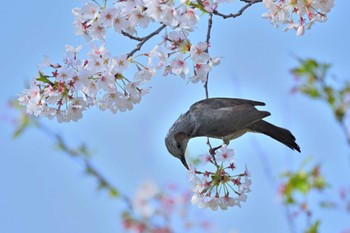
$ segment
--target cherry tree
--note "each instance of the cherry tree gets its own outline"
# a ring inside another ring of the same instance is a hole
[[[122,0],[118,1],[92,0],[79,7],[73,9],[75,34],[84,37],[89,50],[85,57],[81,55],[82,45],[76,46],[66,45],[64,61],[51,61],[48,56],[40,65],[37,76],[30,82],[30,87],[22,92],[18,99],[19,105],[24,106],[27,114],[56,120],[62,124],[80,120],[86,110],[95,107],[103,111],[107,110],[114,114],[132,110],[135,104],[141,103],[143,96],[151,92],[152,78],[156,76],[173,76],[180,77],[186,81],[203,85],[206,97],[209,98],[208,83],[210,72],[224,61],[225,54],[212,54],[209,49],[214,46],[211,42],[212,27],[219,26],[213,23],[214,16],[222,20],[239,17],[254,4],[264,4],[267,12],[262,15],[262,19],[268,19],[274,27],[284,26],[283,31],[295,30],[297,36],[301,36],[317,23],[326,22],[328,14],[334,5],[334,0],[243,0],[239,1],[229,0],[182,0],[178,1],[152,0]],[[219,150],[212,150],[190,166],[189,181],[192,186],[192,194],[182,200],[190,201],[201,208],[220,209],[224,210],[234,206],[241,207],[241,203],[247,201],[247,194],[250,190],[251,180],[248,168],[236,168],[234,150],[223,144]],[[137,195],[134,202],[124,195],[124,200],[135,208],[138,216],[125,211],[123,218],[125,228],[137,232],[171,232],[171,229],[153,227],[139,217],[146,219],[157,212],[147,204],[151,199],[160,203],[160,208],[169,210],[161,216],[170,216],[177,202],[158,190],[155,185],[149,183],[142,188],[148,189],[149,196]],[[113,45],[106,42],[106,38],[111,33],[116,34],[120,45],[126,40],[135,41],[135,47],[129,48],[127,53],[112,54],[108,48]],[[115,188],[108,184],[89,163],[85,163],[86,169],[102,183],[105,188],[116,195],[121,195]],[[198,30],[206,30],[206,36],[200,41],[192,41],[191,34]],[[241,9],[233,13],[225,13],[225,8],[229,8],[233,5],[239,5]],[[199,20],[207,20],[207,28],[198,28]],[[156,39],[156,44],[151,44],[152,50],[143,49],[145,44],[153,43]],[[72,151],[63,146],[68,155]],[[76,152],[83,155],[83,150]],[[208,169],[207,165],[215,168]]]
[[[119,1],[112,3],[105,0],[101,3],[96,1],[88,2],[80,8],[73,9],[75,33],[85,38],[87,42],[94,41],[86,58],[79,58],[79,53],[81,46],[75,47],[67,45],[65,59],[60,63],[52,62],[47,58],[39,67],[38,77],[32,81],[30,88],[25,90],[18,99],[19,103],[27,108],[29,114],[50,118],[55,118],[60,122],[76,121],[83,117],[82,113],[90,107],[95,106],[102,110],[108,110],[113,113],[131,110],[150,90],[145,86],[156,74],[179,76],[192,82],[207,83],[210,71],[220,64],[222,55],[210,55],[209,51],[211,30],[213,26],[212,17],[233,18],[240,16],[244,11],[254,4],[263,2],[269,12],[262,15],[269,19],[275,27],[281,24],[287,25],[284,30],[293,29],[297,31],[297,35],[301,35],[316,22],[324,22],[327,18],[327,14],[335,3],[331,0],[307,1],[296,0],[284,1],[262,0],[241,1],[246,3],[239,12],[226,15],[220,12],[220,7],[225,4],[239,4],[232,1],[148,1]],[[131,48],[130,53],[113,55],[109,53],[105,41],[109,29],[121,35],[120,39],[133,40],[138,42],[135,48]],[[199,20],[208,16],[207,36],[203,41],[191,42],[190,37],[192,31],[199,30],[196,26]],[[139,52],[144,44],[161,32],[160,40],[151,51]],[[160,27],[146,35],[139,38],[138,31],[150,27],[152,23]],[[130,78],[125,74],[127,70],[132,70],[133,74]],[[147,62],[141,59],[146,58]]]

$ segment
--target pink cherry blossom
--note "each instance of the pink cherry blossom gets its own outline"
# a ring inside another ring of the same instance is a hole
[[[327,18],[327,14],[331,9],[334,5],[334,0],[317,0],[311,1],[297,0],[293,1],[277,0],[263,0],[264,5],[268,10],[269,12],[262,15],[263,18],[270,20],[272,24],[276,27],[282,24],[288,26],[283,31],[287,31],[291,29],[295,29],[298,36],[302,36],[306,29],[310,29],[311,27],[316,21],[321,22],[325,22]],[[297,26],[296,27],[296,22],[299,22]]]
[[[236,169],[233,163],[234,161],[234,150],[227,148],[227,145],[223,144],[220,150],[213,155],[208,155],[204,157],[205,159],[201,165],[210,164],[215,164],[215,171],[206,170],[202,171],[190,166],[189,176],[189,180],[192,186],[193,195],[191,199],[191,202],[201,208],[209,208],[213,210],[217,210],[219,209],[225,210],[229,207],[237,206],[241,207],[241,202],[245,202],[247,198],[246,193],[250,192],[251,180],[248,178],[250,174],[246,166],[244,173],[232,174]]]
[[[187,64],[185,60],[184,60],[182,55],[178,55],[175,59],[172,60],[170,64],[171,64],[171,72],[176,75],[180,75],[183,79],[189,73],[189,69]]]

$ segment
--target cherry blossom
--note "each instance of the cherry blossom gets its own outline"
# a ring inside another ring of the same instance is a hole
[[[78,60],[77,55],[82,47],[66,46],[66,55],[63,62],[54,64],[47,58],[38,66],[39,72],[30,88],[21,94],[19,100],[19,104],[27,106],[27,112],[38,116],[42,115],[49,118],[59,117],[59,121],[65,122],[81,118],[84,111],[92,106],[96,106],[103,110],[107,109],[113,112],[131,110],[135,104],[140,102],[143,95],[147,94],[149,89],[140,87],[160,71],[166,76],[171,75],[179,76],[194,83],[199,82],[206,83],[209,74],[221,61],[221,57],[212,57],[208,52],[209,41],[192,43],[190,39],[190,33],[196,30],[196,26],[204,12],[216,14],[221,4],[234,2],[230,0],[207,0],[200,3],[194,0],[186,1],[138,0],[125,0],[99,5],[97,1],[85,3],[81,8],[73,8],[75,34],[83,36],[88,41],[99,41],[103,44],[92,46],[87,58]],[[297,35],[301,36],[317,22],[324,22],[327,18],[327,14],[334,5],[334,0],[316,0],[312,1],[296,0],[263,0],[263,4],[270,11],[262,16],[268,19],[277,27],[281,24],[287,25],[284,30],[296,30]],[[129,54],[120,54],[114,57],[107,51],[104,43],[109,29],[140,42]],[[168,27],[161,42],[157,44],[147,53],[143,53],[133,56],[147,40],[158,33],[143,37],[137,37],[140,28],[147,28],[151,23],[164,25],[159,30]],[[133,63],[135,71],[133,79],[124,75]],[[141,56],[148,56],[147,66],[134,59]],[[77,104],[83,101],[87,104]],[[48,68],[52,70],[47,73]]]
[[[192,208],[188,208],[190,196],[187,190],[181,189],[178,185],[170,184],[165,187],[161,187],[151,180],[146,180],[138,188],[134,196],[130,201],[131,206],[127,210],[122,213],[123,229],[133,232],[162,233],[172,233],[174,228],[179,229],[180,232],[186,232],[197,229],[200,231],[211,232],[213,231],[212,224],[200,216],[196,215],[197,211]],[[174,219],[181,220],[174,222],[168,220]]]
[[[251,181],[249,178],[250,174],[248,171],[247,166],[244,172],[235,175],[231,174],[237,168],[234,164],[234,150],[227,148],[227,145],[223,144],[220,149],[213,155],[205,155],[203,161],[215,165],[216,170],[214,171],[207,170],[201,171],[190,165],[189,180],[192,186],[193,195],[191,199],[192,203],[197,205],[200,208],[209,208],[213,210],[217,210],[219,209],[225,210],[229,207],[237,206],[241,207],[241,202],[245,202],[247,199],[246,193],[250,192]]]
[[[148,93],[148,89],[141,87],[152,78],[155,74],[151,69],[141,69],[137,66],[137,72],[136,70],[133,82],[122,75],[130,66],[131,62],[126,55],[122,55],[115,57],[111,57],[103,44],[99,47],[93,46],[89,53],[89,58],[86,60],[79,60],[77,54],[81,49],[80,45],[76,48],[70,46],[66,46],[66,55],[62,64],[49,64],[49,59],[45,59],[45,64],[41,66],[38,75],[31,84],[30,88],[26,90],[19,96],[18,100],[20,105],[26,106],[27,112],[36,116],[40,115],[50,119],[55,118],[60,122],[76,121],[82,118],[84,111],[92,106],[97,106],[102,110],[109,110],[113,113],[120,111],[125,111],[133,109],[134,104],[139,103],[144,95]],[[91,9],[89,6],[85,11],[91,13]],[[43,73],[48,69],[52,70],[47,74]]]
[[[27,88],[18,96],[18,103],[26,107],[27,113],[63,122],[77,121],[83,117],[83,112],[93,106],[103,111],[107,110],[114,113],[132,110],[151,89],[144,86],[160,73],[164,76],[177,76],[193,83],[206,83],[210,73],[221,63],[222,57],[209,53],[209,48],[213,45],[210,39],[210,26],[209,22],[206,41],[194,41],[190,34],[195,31],[202,16],[236,17],[251,5],[260,1],[241,1],[247,4],[237,14],[226,15],[220,14],[220,6],[239,1],[229,0],[206,0],[202,1],[192,0],[171,1],[157,0],[125,0],[121,1],[104,1],[100,4],[96,1],[89,2],[72,10],[74,18],[73,24],[76,35],[83,36],[91,47],[85,59],[79,56],[82,46],[75,47],[68,45],[64,48],[66,53],[61,63],[53,63],[47,56],[38,67],[38,73]],[[246,201],[251,184],[250,175],[247,168],[242,173],[237,173],[233,150],[224,144],[213,154],[204,155],[201,164],[214,165],[214,171],[207,169],[201,171],[190,165],[189,180],[192,186],[191,202],[201,208],[220,209],[225,210],[229,207],[239,206]],[[334,0],[262,0],[268,11],[261,16],[267,19],[276,27],[284,25],[284,31],[295,30],[297,35],[301,36],[317,22],[325,22],[328,14],[334,5]],[[154,183],[145,183],[136,194],[132,204],[142,218],[149,218],[160,213],[166,216],[173,212],[180,201],[161,192]],[[130,215],[125,215],[123,224],[126,229],[138,232],[169,232],[171,228],[166,226],[154,229]],[[130,48],[129,53],[123,51],[112,55],[107,49],[107,37],[110,32],[114,32],[118,50],[124,44],[122,39],[135,42],[135,46]],[[142,46],[149,41],[155,42],[147,50]],[[154,207],[151,202],[157,200],[159,208]],[[151,32],[147,31],[151,27]]]
[[[219,162],[224,162],[233,163],[234,161],[234,151],[233,149],[229,149],[226,144],[223,144],[220,149],[216,154],[216,160]]]
[[[196,45],[192,45],[190,50],[190,54],[193,61],[197,63],[201,63],[208,62],[210,58],[210,56],[206,51],[208,47],[206,43],[204,42],[200,42]]]
[[[180,75],[183,79],[189,73],[189,69],[187,64],[185,60],[184,60],[182,55],[178,55],[177,57],[172,60],[170,64],[171,64],[171,72],[176,75]]]
[[[120,13],[120,12],[118,8],[110,7],[112,8],[108,8],[102,9],[98,18],[98,23],[101,25],[103,25],[107,28],[113,27],[116,19]]]
[[[334,0],[315,0],[311,1],[299,0],[263,0],[264,5],[269,11],[268,13],[264,13],[262,17],[270,20],[272,24],[277,28],[280,24],[287,25],[284,30],[285,31],[292,29],[296,30],[296,34],[300,36],[304,35],[305,29],[310,29],[312,25],[316,22],[325,22],[327,19],[327,14],[331,9],[334,5]]]
[[[155,212],[156,211],[154,206],[150,203],[150,200],[154,198],[161,193],[159,188],[153,181],[147,180],[140,186],[133,199],[132,202],[133,207],[135,210],[137,212],[146,218],[152,216]]]

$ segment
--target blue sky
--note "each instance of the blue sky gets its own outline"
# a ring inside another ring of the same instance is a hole
[[[290,129],[296,137],[303,153],[298,154],[263,135],[246,135],[230,143],[236,151],[238,163],[247,164],[252,174],[252,191],[241,209],[235,208],[225,212],[204,210],[203,214],[213,219],[223,233],[233,229],[244,233],[257,232],[262,229],[266,232],[287,232],[288,225],[276,194],[277,188],[264,171],[264,164],[268,163],[274,176],[286,170],[295,168],[308,156],[313,156],[315,161],[323,164],[322,170],[334,187],[349,185],[349,177],[343,176],[349,170],[348,147],[340,129],[332,117],[332,112],[322,103],[297,95],[291,95],[289,91],[294,84],[289,70],[297,64],[294,56],[315,58],[333,64],[332,73],[344,80],[348,78],[350,43],[348,8],[346,1],[337,1],[326,23],[316,25],[302,37],[298,37],[292,32],[284,33],[259,16],[265,11],[260,3],[249,9],[242,16],[232,20],[214,19],[211,49],[213,55],[223,56],[222,64],[212,72],[209,86],[210,96],[238,97],[262,101],[267,104],[263,109],[273,113],[265,120]],[[85,43],[84,39],[73,34],[71,9],[82,5],[84,1],[15,1],[3,0],[0,10],[0,19],[2,23],[0,42],[1,51],[0,60],[1,79],[0,116],[0,232],[8,233],[35,232],[67,233],[120,232],[118,213],[120,202],[110,199],[106,194],[96,191],[95,181],[83,174],[80,164],[54,149],[50,139],[37,130],[30,130],[14,142],[11,137],[13,126],[6,119],[10,112],[5,101],[16,96],[37,72],[36,65],[42,61],[44,55],[49,55],[52,61],[60,61],[64,55],[64,45],[69,44],[76,46]],[[54,121],[43,120],[46,125],[65,136],[66,140],[73,146],[85,141],[95,153],[91,161],[110,181],[126,193],[132,195],[145,178],[156,180],[160,186],[170,182],[188,186],[186,173],[181,163],[170,156],[164,145],[164,136],[175,119],[193,103],[204,97],[204,90],[201,84],[195,85],[176,77],[163,77],[159,75],[151,81],[152,91],[130,112],[114,114],[91,108],[78,123],[60,124]],[[325,217],[321,227],[322,232],[337,232],[349,226],[348,215],[335,211],[315,213],[321,217]],[[190,155],[202,154],[206,151],[205,139],[196,139],[189,142],[188,151]],[[120,46],[133,47],[127,40],[111,35],[107,46],[113,50]],[[191,37],[193,42],[203,40],[205,34],[204,30],[200,30]],[[321,195],[325,198],[334,198],[336,193],[328,192]],[[205,29],[205,17],[198,28]],[[260,144],[259,149],[254,146],[256,141]]]

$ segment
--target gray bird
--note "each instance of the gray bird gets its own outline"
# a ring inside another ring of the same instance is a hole
[[[208,137],[221,139],[228,145],[229,141],[239,137],[248,132],[261,133],[269,136],[282,143],[292,149],[300,152],[300,148],[295,141],[296,139],[289,130],[276,126],[263,120],[263,119],[271,114],[266,111],[259,111],[254,106],[264,106],[266,103],[251,100],[232,98],[210,98],[194,103],[186,113],[181,115],[175,122],[169,130],[165,140],[165,144],[170,154],[179,159],[187,169],[189,169],[185,157],[185,153],[188,142],[191,138],[203,136]]]

